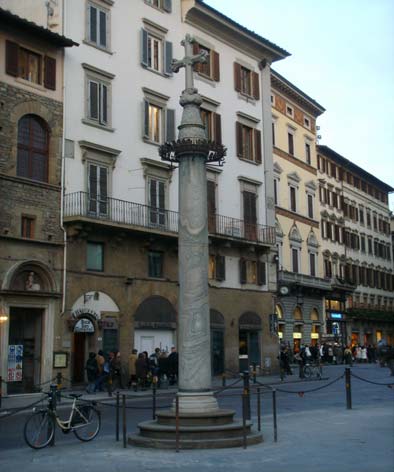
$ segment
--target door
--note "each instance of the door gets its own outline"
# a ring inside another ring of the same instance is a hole
[[[153,179],[149,179],[149,196],[150,216],[150,224],[163,226],[165,223],[165,182]]]
[[[249,366],[256,362],[257,365],[261,365],[259,334],[259,330],[240,330],[239,335],[239,355],[248,355],[248,364]],[[240,366],[241,370],[245,367],[244,366]]]
[[[207,182],[207,199],[208,209],[207,207],[208,213],[208,233],[216,233],[216,182],[209,180]]]
[[[257,222],[256,199],[256,194],[252,192],[244,191],[243,194],[243,206],[244,222],[244,226],[245,238],[251,240],[256,240],[257,232],[256,224]]]
[[[96,216],[107,216],[108,210],[108,168],[90,164],[89,163],[88,172],[89,213],[93,214]]]
[[[73,383],[84,383],[85,363],[85,346],[86,334],[81,332],[75,332],[74,335],[74,354],[73,377]]]
[[[212,371],[213,375],[221,375],[224,371],[224,332],[221,330],[212,330],[211,333],[211,349]]]
[[[43,310],[32,308],[11,308],[10,313],[9,340],[9,354],[8,363],[9,375],[8,394],[27,393],[38,391],[40,382],[41,366],[42,332],[42,322]],[[16,355],[19,350],[20,355]],[[15,352],[15,357],[11,354]]]

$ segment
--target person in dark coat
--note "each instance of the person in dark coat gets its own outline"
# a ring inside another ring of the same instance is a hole
[[[172,346],[170,355],[168,357],[168,370],[169,384],[174,386],[177,382],[178,378],[178,354],[175,347],[173,347]]]
[[[146,355],[145,357],[144,353],[140,353],[137,359],[135,364],[136,366],[137,386],[136,386],[135,390],[137,390],[138,385],[141,386],[142,390],[145,390],[147,381],[148,368],[146,360]]]
[[[96,359],[96,355],[94,352],[90,352],[89,357],[86,363],[86,368],[88,383],[87,390],[86,388],[87,393],[94,393],[95,389],[96,380],[98,376],[98,364]]]

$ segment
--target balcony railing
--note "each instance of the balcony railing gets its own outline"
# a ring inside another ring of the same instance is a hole
[[[77,216],[143,228],[154,229],[165,232],[177,234],[179,213],[137,203],[111,198],[98,199],[90,197],[87,192],[76,192],[65,195],[64,204],[64,216],[68,218]],[[269,245],[275,244],[275,228],[257,224],[249,224],[241,220],[221,215],[209,215],[208,220],[208,227],[210,235],[215,235],[261,243]]]

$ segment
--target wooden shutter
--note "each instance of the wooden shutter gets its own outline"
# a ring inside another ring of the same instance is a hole
[[[143,117],[142,124],[143,122],[143,137],[147,139],[149,139],[149,103],[148,101],[144,99],[143,103],[143,107],[142,111]]]
[[[93,81],[89,81],[89,117],[93,119],[99,119],[99,85],[98,83]]]
[[[165,207],[165,183],[161,181],[157,181],[158,187],[158,208],[162,211],[159,211],[159,224],[164,225],[165,223],[165,211],[164,213]]]
[[[97,10],[94,6],[90,6],[90,11],[89,16],[90,22],[89,27],[90,25],[89,32],[89,36],[90,34],[89,40],[93,42],[97,43]]]
[[[261,164],[262,160],[261,145],[261,131],[257,129],[254,129],[254,151],[255,155],[254,155],[256,163]]]
[[[167,109],[166,112],[166,142],[170,142],[175,140],[175,110],[173,109]]]
[[[218,144],[222,144],[222,140],[221,123],[221,115],[216,113],[213,114],[214,124],[214,141]]]
[[[99,85],[100,95],[100,122],[104,124],[108,124],[108,88],[105,84],[101,84]]]
[[[98,182],[97,175],[98,169],[96,165],[89,164],[89,169],[88,182],[89,204],[89,212],[91,212],[96,213],[97,209],[97,202]]]
[[[211,50],[212,59],[213,71],[213,80],[219,82],[220,80],[220,70],[219,53],[216,52]]]
[[[216,270],[215,277],[217,281],[221,281],[225,280],[225,256],[220,255],[216,255],[215,260]]]
[[[148,67],[148,34],[146,30],[142,29],[141,30],[141,64],[146,67]]]
[[[166,41],[164,47],[164,73],[168,76],[172,76],[173,72],[171,66],[173,55],[173,47],[171,42]]]
[[[48,56],[45,56],[44,61],[44,84],[45,88],[53,90],[56,90],[56,59],[53,58]]]
[[[242,258],[239,261],[240,279],[240,283],[242,284],[246,284],[247,280],[247,279],[246,260]]]
[[[172,0],[163,0],[163,2],[162,6],[163,10],[169,13],[171,13],[172,9]]]
[[[6,40],[6,73],[13,76],[17,77],[19,75],[18,64],[19,48],[18,44],[11,41]]]
[[[107,190],[108,182],[108,172],[107,168],[103,167],[99,167],[99,188],[100,192],[99,199],[99,210],[101,215],[105,215],[107,214],[108,198],[108,188]]]
[[[100,37],[99,42],[100,46],[107,47],[107,14],[103,11],[99,11],[99,27]]]
[[[235,89],[237,92],[241,92],[241,67],[239,63],[234,62],[234,85]]]
[[[193,55],[195,55],[199,53],[200,51],[199,44],[195,42],[194,44],[193,42]],[[195,63],[193,69],[196,72],[201,72],[201,63]],[[208,60],[209,62],[209,57]]]
[[[257,264],[257,284],[260,285],[265,285],[266,283],[266,266],[265,262],[259,261],[258,259]]]
[[[259,85],[259,74],[255,72],[251,72],[252,76],[252,96],[257,100],[261,99],[260,98]]]
[[[292,264],[293,272],[298,273],[298,250],[296,249],[292,249]]]
[[[242,140],[242,126],[240,122],[236,122],[236,148],[237,156],[239,157],[243,157]]]

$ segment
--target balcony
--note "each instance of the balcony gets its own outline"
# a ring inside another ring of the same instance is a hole
[[[304,274],[296,273],[282,270],[278,272],[278,282],[282,285],[286,285],[300,287],[304,288],[317,290],[325,292],[332,290],[331,286],[331,282],[329,279],[325,279]]]
[[[179,213],[174,211],[158,209],[158,208],[127,201],[112,198],[98,199],[90,198],[87,192],[76,192],[65,195],[64,204],[64,217],[66,223],[77,220],[84,220],[103,224],[116,225],[139,231],[145,231],[161,233],[169,235],[178,235],[178,221]],[[275,244],[275,228],[257,224],[248,224],[241,220],[221,215],[209,215],[208,220],[208,228],[210,236],[255,244],[271,246]]]

